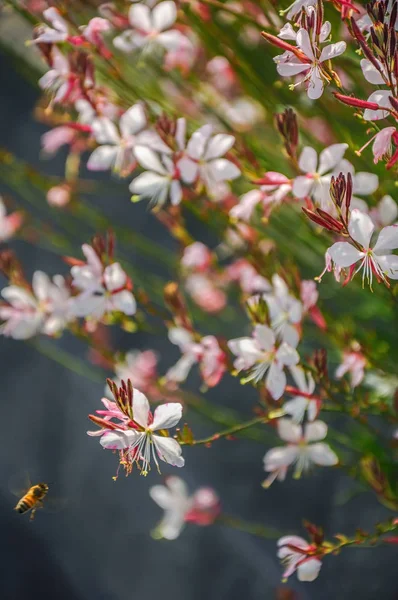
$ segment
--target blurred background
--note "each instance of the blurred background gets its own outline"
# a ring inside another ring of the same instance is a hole
[[[219,525],[203,529],[189,524],[175,542],[153,540],[150,533],[161,517],[161,510],[149,499],[148,488],[160,479],[154,471],[146,479],[135,475],[113,481],[118,459],[85,434],[91,427],[86,415],[99,408],[104,389],[104,374],[88,365],[86,350],[67,335],[56,343],[60,355],[54,356],[54,345],[41,341],[26,344],[9,339],[1,339],[0,356],[2,367],[2,406],[0,424],[0,524],[2,535],[0,597],[9,600],[39,597],[43,600],[127,600],[138,597],[150,600],[160,595],[167,600],[206,599],[345,600],[355,596],[364,600],[397,600],[396,552],[392,546],[375,550],[347,549],[341,556],[325,559],[319,578],[312,584],[300,584],[293,576],[286,586],[281,584],[282,570],[276,557],[276,540],[265,540]],[[211,447],[183,448],[187,466],[180,473],[193,492],[198,486],[211,486],[219,493],[225,513],[287,533],[303,534],[302,516],[324,528],[326,534],[341,533],[353,534],[357,526],[369,528],[390,514],[370,493],[357,495],[352,482],[333,469],[317,469],[311,477],[295,481],[289,477],[283,485],[276,483],[267,491],[259,485],[264,478],[262,459],[267,448],[255,441],[242,439],[238,442],[221,440]],[[40,161],[40,138],[47,128],[34,120],[33,112],[38,96],[27,71],[22,73],[17,62],[4,51],[0,55],[2,90],[0,101],[0,146],[50,175],[62,175],[65,157],[61,152],[48,163]],[[169,247],[170,240],[144,204],[131,205],[126,185],[107,185],[107,176],[91,201],[116,222]],[[12,512],[16,502],[7,485],[15,474],[28,469],[34,481],[52,482],[53,495],[67,498],[67,507],[56,515],[40,511],[32,523],[27,516]],[[18,240],[12,242],[30,278],[34,270],[42,269],[51,274],[68,272],[61,256],[45,250],[45,232],[37,247]],[[124,333],[114,337],[115,344],[124,349],[154,349],[159,353],[162,372],[179,357],[166,339]],[[218,404],[238,410],[250,419],[252,402],[250,392],[228,378],[209,395]],[[190,412],[189,423],[197,436],[214,432],[216,427]],[[10,198],[17,198],[14,188],[3,176],[0,193]],[[74,230],[76,248],[95,232]],[[1,37],[16,34],[2,23]],[[149,268],[162,275],[162,266],[154,261]],[[199,382],[194,373],[188,384],[196,390]],[[129,247],[129,261],[141,260]],[[54,220],[64,218],[53,208]],[[163,475],[176,471],[164,466]],[[19,199],[23,204],[29,197],[28,193]],[[44,194],[41,201],[48,214]]]

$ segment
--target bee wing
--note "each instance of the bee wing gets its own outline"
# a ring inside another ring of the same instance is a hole
[[[32,486],[32,484],[29,475],[29,471],[25,470],[14,475],[10,477],[9,483],[8,485],[10,492],[14,495],[19,498],[23,497],[26,493]]]
[[[68,503],[68,499],[65,497],[57,497],[49,496],[51,497],[46,496],[41,502],[42,506],[46,512],[53,513],[57,513],[65,509]]]

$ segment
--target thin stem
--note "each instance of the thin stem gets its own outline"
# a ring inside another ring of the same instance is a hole
[[[180,442],[181,444],[186,445],[193,445],[210,444],[215,441],[221,438],[228,437],[255,426],[260,424],[264,424],[268,423],[272,420],[266,416],[261,416],[244,423],[238,424],[223,431],[219,432],[207,437],[198,440],[194,440],[190,442]]]
[[[260,524],[247,522],[241,519],[231,516],[222,514],[217,518],[216,523],[253,535],[263,538],[270,539],[275,539],[280,538],[282,534],[277,530],[273,528],[269,528],[264,526]]]

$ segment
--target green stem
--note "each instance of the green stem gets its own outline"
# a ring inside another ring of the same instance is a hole
[[[261,424],[265,424],[270,422],[272,420],[270,418],[262,416],[263,417],[258,417],[247,422],[235,425],[227,429],[202,439],[194,440],[190,442],[179,442],[183,445],[193,445],[210,444],[215,441],[221,438],[228,437],[255,426]]]
[[[282,534],[277,530],[273,528],[269,528],[264,526],[260,524],[247,522],[235,517],[227,515],[221,515],[217,518],[216,523],[253,535],[267,539],[275,539],[280,538]]]

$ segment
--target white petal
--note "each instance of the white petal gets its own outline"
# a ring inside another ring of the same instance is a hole
[[[320,37],[320,41],[323,42],[328,38],[331,32],[331,24],[329,21],[325,21],[321,28]]]
[[[383,77],[373,64],[367,59],[362,59],[360,65],[361,63],[361,68],[364,76],[367,81],[373,84],[378,85],[382,85],[385,83]]]
[[[96,140],[100,144],[119,144],[120,138],[118,131],[115,124],[109,119],[104,117],[99,117],[94,120],[91,126]]]
[[[131,6],[129,13],[129,21],[132,27],[145,33],[149,33],[152,29],[152,25],[151,12],[148,6],[141,3]]]
[[[378,209],[379,219],[382,224],[386,226],[390,224],[397,219],[398,215],[398,207],[396,203],[391,196],[385,195],[380,201],[377,208]]]
[[[113,291],[121,288],[125,286],[127,279],[126,274],[118,262],[116,262],[106,267],[104,274],[104,279],[106,287],[109,291]]]
[[[46,20],[50,22],[53,27],[59,31],[67,33],[68,31],[68,27],[66,21],[62,18],[60,13],[57,9],[53,7],[49,7],[43,11],[43,15]]]
[[[292,366],[296,365],[299,361],[299,355],[295,349],[285,342],[283,342],[278,349],[276,356],[277,362],[285,366]]]
[[[367,101],[377,103],[379,106],[391,108],[391,105],[389,101],[391,94],[390,90],[380,90],[373,92],[369,97]],[[389,115],[389,111],[379,109],[377,110],[365,109],[363,117],[365,120],[372,121],[383,119]]]
[[[149,403],[147,397],[141,392],[135,388],[133,390],[133,414],[134,420],[140,425],[146,429],[148,425],[148,420],[150,409]]]
[[[300,338],[298,330],[292,325],[286,322],[284,326],[283,326],[281,338],[283,342],[284,342],[290,347],[294,348],[298,345]]]
[[[188,155],[194,159],[199,159],[203,157],[206,145],[208,140],[211,135],[212,131],[212,125],[205,125],[198,130],[192,134],[187,146],[187,151]]]
[[[130,445],[130,438],[126,436],[124,431],[120,430],[115,430],[113,431],[105,432],[100,439],[100,444],[106,449],[116,450],[120,450],[126,448]]]
[[[87,169],[95,171],[100,171],[110,169],[113,167],[118,151],[117,146],[105,146],[100,146],[93,151],[88,160],[87,165]]]
[[[346,42],[342,41],[335,43],[331,44],[323,48],[318,62],[323,62],[334,58],[342,54],[346,49]]]
[[[184,157],[177,162],[177,166],[180,172],[182,180],[186,183],[189,184],[193,183],[197,176],[198,172],[198,164],[187,157]]]
[[[318,158],[316,150],[312,147],[306,146],[302,151],[299,158],[299,166],[300,170],[306,173],[316,173],[317,169]]]
[[[322,565],[321,561],[315,558],[311,558],[300,565],[297,570],[297,575],[299,580],[302,581],[310,582],[314,581],[317,577],[319,573],[320,569]]]
[[[173,495],[170,491],[167,486],[163,485],[154,485],[149,490],[150,497],[164,510],[172,508],[174,503],[174,499]]]
[[[315,421],[315,422],[307,424],[305,428],[305,432],[304,437],[307,442],[319,441],[325,438],[327,434],[327,426],[324,422],[320,421]]]
[[[381,254],[389,250],[393,250],[398,248],[398,225],[390,225],[382,229],[380,233],[376,244],[373,249],[376,254]]]
[[[176,4],[172,1],[163,1],[154,8],[152,12],[152,17],[154,29],[158,31],[162,31],[167,29],[171,27],[176,19],[177,13]]]
[[[156,529],[159,534],[165,539],[170,540],[175,540],[179,535],[185,524],[185,511],[181,511],[175,508],[174,509],[166,511],[164,516],[162,520],[159,524]]]
[[[337,164],[341,161],[349,145],[345,143],[340,144],[333,144],[321,152],[320,156],[318,173],[322,175],[330,171],[335,168]]]
[[[237,338],[238,339],[229,340],[227,344],[230,350],[237,356],[242,358],[246,361],[247,367],[252,365],[258,359],[263,355],[256,341],[252,338],[247,337]]]
[[[283,405],[283,409],[287,414],[291,416],[294,423],[301,423],[304,417],[308,404],[308,399],[301,396],[299,396],[287,402]]]
[[[335,466],[338,462],[338,457],[330,447],[325,443],[317,443],[311,444],[308,448],[308,452],[309,456],[314,463],[321,466]]]
[[[187,39],[182,33],[175,29],[170,30],[162,32],[163,33],[158,34],[156,38],[156,42],[165,48],[165,49],[170,51],[178,49],[182,46]]]
[[[196,357],[192,354],[184,354],[177,362],[174,366],[169,369],[166,374],[166,379],[178,383],[184,382],[188,376],[189,373],[193,365],[197,362]]]
[[[227,159],[219,158],[220,159],[215,159],[208,163],[209,170],[211,171],[211,178],[217,183],[223,181],[231,180],[235,179],[240,176],[241,173],[239,168],[233,163]]]
[[[293,195],[300,199],[304,198],[310,194],[312,187],[313,189],[314,180],[308,177],[304,176],[299,176],[294,179],[292,190]]]
[[[293,463],[296,459],[298,455],[298,451],[297,447],[293,446],[287,446],[285,447],[281,447],[273,448],[267,452],[264,458],[264,469],[269,472],[271,472],[279,469],[282,467],[287,467]]]
[[[292,23],[286,23],[279,32],[278,37],[285,40],[296,40],[297,34],[296,30],[294,30],[292,25],[290,24]]]
[[[179,150],[183,150],[185,148],[186,138],[186,119],[182,117],[182,118],[177,119],[176,124],[175,139],[177,143]]]
[[[164,175],[159,175],[159,174],[148,171],[141,174],[132,181],[129,186],[129,190],[134,194],[141,195],[150,196],[154,195],[157,190],[169,184]]]
[[[286,376],[284,372],[279,365],[275,362],[273,362],[270,367],[269,371],[266,378],[266,387],[269,392],[274,400],[278,400],[282,396],[286,386]]]
[[[398,256],[393,254],[385,256],[377,256],[377,261],[379,265],[382,269],[385,274],[391,279],[398,279]]]
[[[314,61],[315,59],[310,38],[308,32],[304,28],[300,28],[298,32],[296,40],[297,45],[304,53],[307,57]]]
[[[295,62],[293,60],[288,62],[281,62],[277,63],[277,71],[280,76],[287,77],[294,76],[298,74],[308,70],[309,65],[305,63]]]
[[[261,349],[268,351],[272,350],[275,344],[275,335],[273,331],[269,327],[265,325],[257,324],[254,329],[253,335],[260,345]]]
[[[222,134],[217,134],[211,138],[209,142],[204,156],[204,160],[208,160],[220,157],[224,155],[234,144],[235,140],[234,136],[230,135]]]
[[[354,264],[364,256],[363,253],[356,249],[354,246],[347,242],[338,242],[328,249],[328,254],[336,264],[338,266],[343,268],[348,267]]]
[[[48,298],[49,294],[49,289],[51,285],[50,279],[47,274],[41,271],[37,271],[33,274],[32,285],[33,291],[35,295],[39,301],[44,301]]]
[[[168,335],[170,342],[182,348],[187,345],[193,343],[193,338],[191,333],[187,330],[181,327],[174,327],[169,329]]]
[[[309,544],[308,543],[305,539],[298,536],[293,535],[289,536],[284,536],[279,539],[276,546],[280,547],[288,545],[292,545],[297,547],[300,548],[307,548]],[[290,553],[293,551],[288,548],[288,549]]]
[[[130,291],[126,290],[122,290],[112,296],[112,304],[115,310],[121,311],[125,314],[130,316],[135,314],[137,309],[137,304],[135,299],[133,295]]]
[[[175,466],[180,467],[184,466],[185,462],[182,456],[181,457],[182,451],[181,447],[175,439],[168,437],[162,437],[157,435],[153,435],[152,438],[157,452],[160,458],[167,463]]]
[[[283,418],[277,420],[278,436],[284,441],[294,444],[298,444],[302,438],[302,430],[301,426],[293,423],[291,419]]]
[[[353,187],[354,189],[354,193],[360,195],[369,195],[374,193],[377,189],[379,185],[379,179],[377,175],[372,173],[364,172],[357,172],[354,177],[354,183]]]
[[[322,96],[324,87],[324,80],[321,75],[321,73],[318,67],[314,67],[311,71],[311,75],[308,81],[307,95],[310,99],[315,100],[319,99]]]
[[[374,230],[374,224],[371,218],[368,214],[362,212],[357,209],[353,209],[351,213],[350,221],[348,227],[349,232],[352,238],[366,249],[369,249],[371,237]]]
[[[182,199],[182,190],[180,182],[176,180],[171,181],[170,192],[170,200],[172,205],[174,206],[179,205]]]
[[[150,171],[155,171],[155,172],[163,175],[167,174],[165,167],[162,164],[158,155],[154,151],[149,148],[143,146],[139,146],[135,148],[135,155],[138,161],[142,167]]]
[[[149,428],[153,431],[160,429],[168,429],[177,425],[180,420],[182,416],[182,405],[179,403],[174,402],[161,405],[157,407],[154,413],[154,419],[152,424]]]
[[[121,132],[124,137],[135,134],[144,129],[147,123],[146,118],[145,112],[141,104],[135,104],[123,114],[120,118],[119,124]]]

